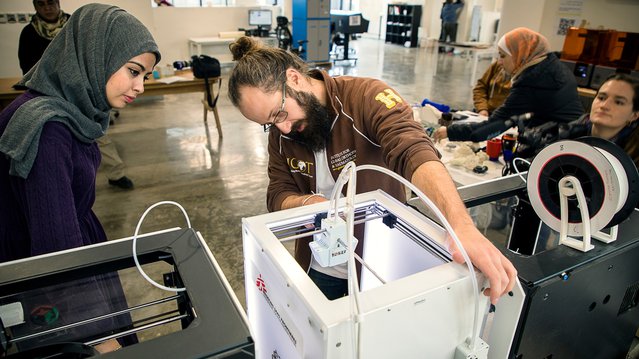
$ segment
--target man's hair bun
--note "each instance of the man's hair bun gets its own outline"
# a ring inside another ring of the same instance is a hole
[[[251,52],[257,50],[261,45],[259,42],[249,37],[244,36],[238,39],[234,42],[229,45],[230,52],[232,53],[234,61],[238,61]]]

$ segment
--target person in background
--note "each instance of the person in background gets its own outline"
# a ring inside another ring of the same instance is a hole
[[[505,71],[499,61],[494,61],[488,68],[483,75],[477,82],[473,89],[473,95],[474,111],[483,116],[488,116],[503,104],[510,91],[511,85],[511,77]]]
[[[627,74],[615,74],[608,78],[600,87],[592,104],[590,113],[582,117],[578,123],[586,125],[587,134],[608,140],[618,145],[633,159],[635,164],[639,169],[639,128],[638,124],[639,114],[639,81]]]
[[[31,23],[22,30],[19,41],[19,49],[18,54],[21,68],[24,76],[39,60],[47,47],[56,35],[60,32],[70,16],[61,10],[59,0],[34,0],[33,4],[36,11],[36,15],[32,17]],[[103,138],[97,140],[102,156],[102,161],[101,165],[107,176],[108,184],[124,189],[133,189],[133,183],[124,173],[125,165],[120,156],[115,145],[106,133]],[[117,117],[120,114],[115,109],[111,114],[111,118]]]
[[[19,62],[24,75],[36,64],[51,41],[61,30],[71,16],[61,10],[59,0],[33,0],[33,5],[35,9],[36,13],[31,19],[30,23],[24,27],[20,35],[18,52]]]
[[[451,0],[446,0],[443,5],[440,15],[442,23],[441,22],[440,42],[456,42],[456,38],[458,25],[458,19],[465,3],[461,0],[454,2]],[[440,53],[445,51],[445,47],[440,47],[439,50]],[[451,49],[451,54],[455,49]]]
[[[526,124],[526,128],[536,127],[547,122],[568,123],[577,119],[583,114],[584,110],[577,91],[577,84],[573,74],[559,60],[555,54],[550,51],[548,41],[543,35],[526,28],[517,28],[502,36],[498,43],[499,61],[507,74],[511,75],[512,86],[505,102],[492,113],[486,122],[467,124],[455,124],[437,129],[434,134],[435,142],[447,137],[452,141],[469,141],[479,142],[492,138],[511,127],[507,123],[512,117],[532,112],[533,116]]]
[[[17,98],[0,113],[0,235],[0,262],[4,262],[107,241],[106,235],[101,224],[92,209],[95,198],[95,179],[101,156],[96,142],[108,129],[110,108],[123,108],[144,91],[144,83],[160,59],[159,50],[151,34],[141,22],[120,8],[98,4],[91,4],[79,8],[47,48],[36,66],[25,75],[20,84],[27,87],[27,91]],[[115,303],[115,299],[124,299],[121,286],[116,274],[85,284],[82,291],[69,287],[56,305],[70,311],[60,315],[61,320],[69,320],[88,300],[109,312],[123,309]],[[119,344],[108,340],[106,351],[115,350]],[[118,318],[112,318],[116,327],[127,326]]]
[[[174,6],[171,3],[166,0],[154,0],[156,4],[158,7],[165,6]]]
[[[134,185],[133,181],[125,175],[125,165],[119,154],[115,143],[111,140],[110,135],[106,134],[100,138],[96,139],[99,148],[102,156],[102,160],[100,165],[107,177],[109,185],[125,190],[133,189]],[[113,118],[115,111],[111,111],[110,118]]]
[[[326,201],[326,196],[330,195],[341,170],[348,162],[353,161],[360,165],[371,164],[385,167],[407,178],[434,201],[450,222],[462,242],[472,261],[490,279],[490,299],[494,303],[512,288],[517,280],[515,268],[492,243],[477,230],[457,192],[453,182],[439,158],[438,153],[422,128],[413,118],[411,105],[386,84],[376,79],[344,76],[332,78],[322,70],[309,70],[306,63],[296,56],[279,48],[267,48],[249,37],[241,37],[229,46],[236,64],[229,78],[229,98],[246,118],[264,127],[269,132],[268,147],[269,157],[268,172],[267,207],[270,212]],[[330,300],[347,294],[347,271],[345,266],[322,267],[312,259],[307,241],[297,241],[295,255],[300,265]],[[401,201],[405,201],[405,189],[398,181],[378,172],[369,172],[358,177],[357,193],[381,189]],[[454,261],[463,262],[460,253],[454,245],[450,247]],[[357,251],[361,250],[363,240],[359,240]]]

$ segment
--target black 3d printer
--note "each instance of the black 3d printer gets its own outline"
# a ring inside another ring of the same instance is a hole
[[[459,188],[460,194],[469,208],[514,196],[530,203],[528,213],[514,211],[507,246],[497,246],[515,266],[526,295],[509,358],[625,358],[639,325],[639,212],[639,176],[632,160],[618,147],[610,142],[595,137],[584,137],[576,140],[563,140],[547,146],[534,158],[529,171]]]
[[[216,261],[199,234],[190,228],[152,233],[138,238],[138,259],[142,266],[161,265],[170,268],[164,276],[165,285],[185,289],[169,294],[163,293],[147,302],[131,305],[117,295],[112,298],[93,297],[93,285],[112,285],[122,271],[135,266],[131,253],[132,239],[124,239],[0,264],[0,309],[2,313],[2,325],[0,356],[4,358],[61,357],[83,358],[96,355],[93,345],[112,339],[129,339],[128,345],[105,355],[116,358],[253,358],[253,345],[245,314]],[[152,328],[163,331],[163,335],[154,334],[150,340],[138,340],[136,335]]]
[[[361,12],[346,11],[340,10],[332,10],[330,14],[331,18],[331,32],[334,34],[332,40],[333,44],[339,47],[342,47],[343,51],[341,58],[337,57],[333,60],[339,61],[346,60],[354,60],[356,64],[357,57],[349,57],[351,50],[349,47],[349,39],[356,34],[363,33],[368,31],[369,21],[362,16]]]

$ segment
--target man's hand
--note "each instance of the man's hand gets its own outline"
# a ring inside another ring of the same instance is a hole
[[[496,304],[501,296],[511,291],[516,284],[517,276],[517,271],[509,260],[484,236],[472,225],[461,229],[454,229],[457,235],[468,255],[472,263],[486,276],[490,283],[490,287],[484,291],[485,295],[490,296],[491,303]],[[452,239],[449,238],[450,244],[449,249],[455,262],[460,263],[465,263],[464,258]]]
[[[447,132],[447,128],[444,126],[440,127],[433,133],[433,138],[435,143],[437,143],[444,139],[448,137]]]
[[[482,110],[478,112],[478,114],[484,116],[488,117],[489,116],[489,112],[486,110]]]
[[[312,204],[328,201],[329,200],[320,194],[316,194],[310,193],[312,194],[293,195],[286,197],[282,203],[281,209],[286,209],[299,207]]]
[[[94,348],[101,354],[109,353],[110,352],[116,351],[122,348],[122,346],[118,343],[116,339],[110,339],[95,346]]]
[[[490,290],[486,290],[484,294],[489,295],[492,303],[496,304],[500,296],[512,290],[517,280],[517,272],[512,264],[474,225],[459,195],[453,182],[443,164],[437,161],[428,161],[419,166],[412,176],[411,181],[416,186],[437,205],[444,215],[457,235],[469,256],[472,263],[486,276],[490,283]],[[449,246],[455,262],[463,263],[464,259],[454,243]]]

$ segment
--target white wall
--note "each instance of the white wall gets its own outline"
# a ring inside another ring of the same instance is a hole
[[[0,24],[0,61],[0,77],[19,77],[22,73],[18,61],[18,44],[20,32],[28,24],[17,23],[13,24]],[[112,0],[102,2],[112,4],[123,8],[135,16],[148,27],[155,37],[154,23],[149,0]],[[35,13],[32,2],[27,0],[2,0],[0,3],[0,13]],[[94,1],[78,0],[60,0],[62,10],[70,14],[79,7],[91,2],[100,2],[99,0]]]
[[[425,38],[439,38],[441,26],[441,21],[440,16],[443,0],[418,0],[400,1],[378,0],[359,1],[359,11],[361,11],[364,17],[370,21],[369,29],[368,33],[370,37],[378,37],[379,34],[383,40],[385,36],[386,20],[386,11],[389,3],[398,3],[416,5],[422,5],[422,18],[420,24],[421,30],[420,37]],[[468,41],[470,29],[470,23],[473,6],[478,5],[482,6],[482,12],[492,12],[488,17],[490,22],[495,20],[495,11],[500,12],[503,0],[466,0],[465,5],[460,15],[460,21],[457,39],[459,41]],[[383,15],[381,30],[381,35],[379,31],[379,20],[380,14]]]
[[[584,19],[588,22],[586,28],[595,29],[600,28],[639,33],[639,1],[635,0],[588,0],[584,2],[582,15],[577,21],[578,26],[580,23],[580,19]],[[557,35],[558,22],[561,15],[558,14],[559,0],[546,0],[546,4],[544,10],[544,14],[539,32],[544,34],[548,39],[553,50],[561,50],[565,39],[565,35]]]
[[[491,12],[493,13],[486,17],[489,22],[495,20],[494,12],[501,9],[502,0],[465,0],[465,5],[460,13],[458,30],[457,35],[457,41],[462,42],[469,41],[470,29],[470,25],[473,7],[477,5],[481,6],[482,12]],[[423,38],[431,38],[438,39],[441,31],[441,21],[440,16],[443,3],[443,0],[424,0],[420,1],[411,1],[410,4],[422,4],[423,12],[421,23],[422,31],[420,35]],[[482,23],[483,28],[487,26]]]
[[[119,6],[136,16],[150,30],[157,42],[162,54],[162,63],[171,63],[177,60],[185,60],[189,59],[188,39],[192,37],[204,37],[217,36],[220,31],[234,31],[239,28],[248,28],[248,7],[216,7],[194,8],[152,7],[150,0],[112,0],[103,2]],[[20,31],[28,24],[0,24],[0,77],[17,77],[21,76],[17,55]],[[34,13],[32,2],[28,0],[0,0],[0,13]],[[61,7],[66,13],[71,13],[82,5],[96,1],[86,0],[60,0]],[[273,9],[274,16],[281,14],[280,7],[264,7]],[[286,2],[290,10],[290,0]]]
[[[384,39],[386,23],[386,15],[388,0],[382,0],[380,1],[363,1],[359,2],[359,11],[361,11],[363,17],[369,21],[368,34],[365,36]]]
[[[498,34],[498,38],[507,32],[517,27],[523,26],[539,32],[548,38],[552,51],[558,51],[562,49],[565,36],[557,34],[559,19],[563,17],[573,17],[558,13],[560,0],[537,0],[535,6],[530,6],[530,0],[508,0],[503,3],[501,22]],[[639,32],[639,1],[635,0],[584,0],[581,14],[574,17],[578,19],[577,26],[582,18],[587,21],[587,28],[604,28],[630,32]]]
[[[502,13],[497,38],[499,39],[502,35],[511,30],[518,27],[526,27],[539,32],[541,25],[541,21],[546,0],[535,0],[533,7],[530,0],[507,0],[503,2]]]
[[[188,44],[188,39],[194,37],[217,37],[219,32],[230,31],[236,31],[240,28],[249,28],[247,15],[249,7],[219,7],[189,8],[160,7],[152,9],[156,30],[155,37],[163,57],[162,63],[166,64],[178,60],[189,60],[190,56]]]
[[[248,27],[247,18],[247,7],[173,8],[151,8],[149,0],[111,0],[106,2],[122,7],[140,19],[150,30],[156,39],[163,56],[163,63],[188,58],[188,37],[216,36],[221,31],[232,31],[240,27]],[[460,25],[458,33],[458,41],[467,41],[473,5],[481,5],[484,11],[502,11],[498,38],[506,32],[516,27],[526,26],[547,36],[553,50],[561,50],[565,36],[556,35],[557,23],[562,15],[557,13],[560,0],[535,0],[533,7],[530,0],[466,0],[466,5],[460,17]],[[639,0],[584,0],[582,18],[587,20],[589,28],[603,27],[624,31],[639,32]],[[26,24],[15,24],[0,24],[0,77],[17,77],[21,75],[17,57],[19,33]],[[423,37],[438,38],[441,25],[439,15],[443,0],[411,0],[404,3],[423,5],[423,14],[421,24]],[[377,37],[379,30],[379,16],[383,13],[381,39],[385,36],[386,11],[389,0],[368,0],[358,2],[363,15],[370,21],[368,36]],[[34,13],[32,2],[27,0],[0,0],[0,13]],[[69,13],[92,0],[60,0],[62,9]],[[281,0],[278,7],[272,7],[274,16],[282,13],[291,19],[291,0]]]

